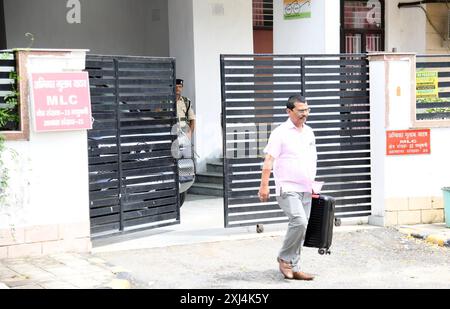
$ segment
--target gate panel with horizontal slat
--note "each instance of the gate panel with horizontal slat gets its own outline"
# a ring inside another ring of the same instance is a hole
[[[171,58],[104,56],[88,55],[86,62],[86,68],[90,76],[92,109],[94,121],[93,129],[88,132],[91,231],[93,237],[176,224],[180,222],[177,160],[172,156],[171,147],[176,137],[173,133],[172,127],[176,122],[175,81],[175,60]]]
[[[263,159],[263,150],[273,129],[287,119],[286,104],[288,97],[294,94],[301,94],[305,96],[312,110],[308,122],[315,132],[318,154],[318,167],[316,180],[325,182],[322,193],[336,197],[336,218],[369,216],[371,212],[370,143],[370,115],[368,61],[366,55],[350,54],[344,55],[221,55],[223,149],[224,153],[224,197],[225,227],[287,222],[274,197],[275,185],[272,175],[269,183],[271,196],[268,202],[261,203],[257,195],[259,189]]]

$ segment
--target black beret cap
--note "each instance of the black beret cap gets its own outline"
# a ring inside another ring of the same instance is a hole
[[[183,87],[184,81],[183,79],[182,79],[176,79],[176,85],[182,85]]]

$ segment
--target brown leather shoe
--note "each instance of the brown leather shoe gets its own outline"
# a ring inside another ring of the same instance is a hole
[[[293,279],[294,277],[294,276],[292,269],[292,264],[279,258],[277,258],[277,260],[279,263],[279,267],[280,271],[284,276],[287,279]]]
[[[293,279],[300,280],[305,280],[310,281],[314,279],[314,276],[311,275],[300,271],[298,272],[293,272]]]

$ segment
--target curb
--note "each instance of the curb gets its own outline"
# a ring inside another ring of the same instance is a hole
[[[437,245],[443,247],[450,247],[450,235],[444,233],[440,234],[439,233],[435,234],[425,231],[421,231],[415,230],[417,229],[400,227],[396,229],[401,233],[407,235],[407,237],[412,237],[414,238],[423,240],[428,243]]]
[[[120,266],[116,266],[106,262],[105,266],[109,266],[108,267],[112,273],[114,273],[116,278],[112,280],[108,285],[107,283],[107,287],[114,289],[131,289],[132,287],[132,282],[131,284],[132,278],[131,273],[124,269],[124,268]]]
[[[131,283],[129,280],[119,279],[113,279],[111,282],[106,285],[106,288],[115,289],[131,289]]]
[[[443,247],[450,247],[450,238],[445,236],[446,235],[433,234],[431,235],[430,235],[425,239],[427,242],[436,244]]]
[[[132,278],[131,274],[122,267],[114,265],[100,258],[95,257],[90,259],[90,261],[101,265],[106,268],[115,275],[115,278],[105,285],[99,288],[102,289],[132,289]]]

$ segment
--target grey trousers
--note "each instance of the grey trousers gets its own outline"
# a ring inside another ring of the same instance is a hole
[[[294,273],[300,271],[300,264],[299,266],[301,251],[305,238],[307,225],[311,210],[312,194],[308,192],[282,192],[281,196],[277,196],[277,202],[281,208],[289,218],[289,222],[287,230],[281,250],[279,252],[279,258],[292,264]]]

